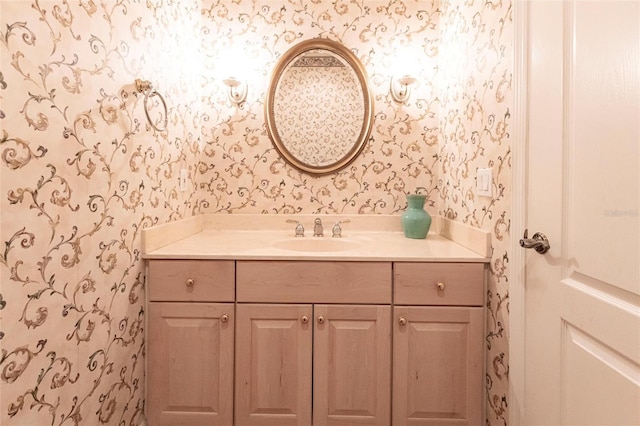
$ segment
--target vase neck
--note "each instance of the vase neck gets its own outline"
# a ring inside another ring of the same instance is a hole
[[[427,196],[421,195],[408,195],[407,197],[408,207],[411,208],[418,208],[423,209],[426,197]]]

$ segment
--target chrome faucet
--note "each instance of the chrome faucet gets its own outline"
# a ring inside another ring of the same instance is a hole
[[[314,221],[314,228],[313,237],[318,236],[322,237],[323,235],[323,227],[322,222],[320,218],[316,218]]]

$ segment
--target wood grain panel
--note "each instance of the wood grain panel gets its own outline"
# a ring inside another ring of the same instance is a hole
[[[148,260],[148,283],[149,301],[190,301],[213,302],[233,302],[235,297],[234,290],[235,270],[234,261],[198,260]],[[193,280],[193,285],[187,285],[188,279]]]
[[[386,426],[390,423],[391,365],[391,306],[315,305],[314,355],[314,426],[371,425]]]
[[[394,298],[395,304],[406,305],[419,305],[482,306],[484,302],[484,264],[480,263],[395,263],[394,268]],[[444,284],[444,289],[438,289],[438,283]]]
[[[233,418],[233,395],[231,390],[233,386],[234,340],[234,304],[176,303],[164,303],[154,302],[149,304],[148,339],[147,353],[149,370],[147,381],[147,413],[150,425],[171,425],[192,426],[205,424],[215,426],[229,426]],[[227,315],[227,321],[221,320],[222,315]]]
[[[391,294],[392,267],[390,262],[323,262],[301,261],[239,261],[237,265],[237,301],[242,302],[310,303],[391,303]]]
[[[394,313],[393,426],[410,425],[443,425],[473,426],[482,424],[483,343],[483,309],[462,307],[394,307]],[[401,319],[407,320],[403,326]]]
[[[236,385],[236,426],[309,426],[311,422],[312,318],[312,305],[277,305],[237,304]],[[306,316],[308,323],[301,320]]]

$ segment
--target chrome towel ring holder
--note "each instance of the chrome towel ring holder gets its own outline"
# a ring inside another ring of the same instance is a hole
[[[167,106],[165,101],[161,94],[155,90],[150,82],[146,80],[136,79],[135,83],[137,91],[145,94],[144,101],[144,108],[145,114],[150,125],[157,131],[161,132],[167,129],[168,121],[168,117]],[[164,110],[164,118],[162,127],[157,126],[150,117],[148,109],[148,103],[149,97],[157,96],[161,102]]]

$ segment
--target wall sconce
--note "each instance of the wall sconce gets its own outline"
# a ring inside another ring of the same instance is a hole
[[[411,91],[411,87],[417,80],[417,79],[408,75],[404,75],[403,77],[397,79],[394,77],[391,78],[390,87],[390,92],[393,99],[397,102],[402,103],[406,103],[410,97]]]
[[[233,77],[231,77],[223,80],[225,85],[228,86],[228,97],[230,101],[234,104],[239,106],[246,101],[247,95],[247,85],[246,81],[242,81],[238,80]]]

